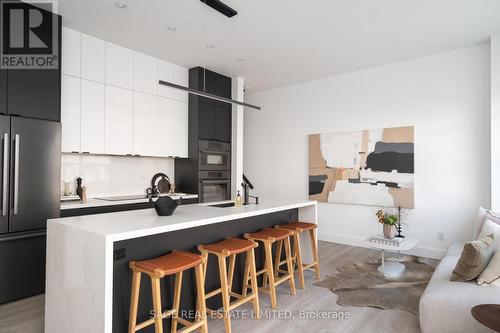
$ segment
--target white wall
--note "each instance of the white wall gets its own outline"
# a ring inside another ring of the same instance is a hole
[[[308,191],[308,135],[316,133],[415,125],[415,209],[410,212],[404,232],[422,240],[413,253],[433,257],[441,256],[450,243],[470,238],[474,216],[479,205],[490,206],[490,45],[481,45],[455,51],[263,92],[248,96],[248,102],[263,106],[263,111],[247,111],[245,115],[244,144],[244,172],[254,182],[256,194],[265,198],[274,196],[306,199]],[[377,207],[331,204],[319,204],[319,239],[361,245],[361,241],[369,235],[382,232],[374,214]],[[437,232],[445,232],[445,241],[438,241]]]
[[[491,164],[492,180],[491,185],[492,199],[492,209],[496,211],[500,211],[500,129],[500,51],[500,35],[497,35],[491,38]]]
[[[132,157],[97,155],[62,154],[62,162],[61,175],[62,181],[76,181],[77,176],[83,178],[83,185],[87,187],[87,196],[91,198],[103,196],[122,195],[141,194],[145,193],[146,188],[151,187],[151,180],[154,174],[161,172],[166,174],[173,182],[174,178],[174,158]]]

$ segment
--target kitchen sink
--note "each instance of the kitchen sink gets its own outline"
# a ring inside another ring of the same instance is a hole
[[[226,202],[228,203],[223,203],[211,205],[208,206],[212,207],[223,208],[234,207],[235,205],[235,203],[233,202]]]

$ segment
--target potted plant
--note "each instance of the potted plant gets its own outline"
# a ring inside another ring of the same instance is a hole
[[[376,214],[379,223],[383,224],[383,234],[385,238],[392,239],[396,236],[396,227],[398,224],[399,219],[398,215],[392,214],[387,213],[382,210],[378,210]]]

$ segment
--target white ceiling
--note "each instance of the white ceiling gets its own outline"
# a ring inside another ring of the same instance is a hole
[[[459,48],[487,41],[492,34],[500,33],[500,0],[263,0],[225,0],[226,3],[239,12],[232,20],[203,5],[199,0],[120,0],[128,6],[123,10],[114,5],[115,0],[59,0],[59,11],[63,18],[64,25],[136,50],[188,67],[200,65],[228,75],[244,77],[248,91],[254,92],[385,64]],[[174,32],[167,31],[167,26],[175,26],[178,30]],[[215,44],[213,49],[206,48],[205,44]],[[244,58],[244,62],[238,62],[235,58]]]

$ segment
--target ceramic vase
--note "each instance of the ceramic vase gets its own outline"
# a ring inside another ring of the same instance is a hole
[[[393,239],[396,235],[396,229],[394,225],[383,224],[383,233],[385,238],[389,239]]]

